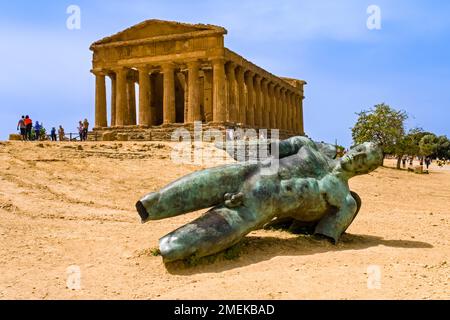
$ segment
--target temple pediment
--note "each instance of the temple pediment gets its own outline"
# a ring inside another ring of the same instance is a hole
[[[222,27],[204,24],[191,24],[160,20],[152,19],[143,22],[119,32],[111,36],[102,39],[94,43],[93,46],[107,45],[110,44],[126,42],[133,42],[141,40],[162,39],[169,37],[188,35],[193,37],[207,33],[212,33],[225,34],[228,32]]]

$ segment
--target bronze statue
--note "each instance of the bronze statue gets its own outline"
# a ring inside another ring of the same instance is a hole
[[[379,146],[373,143],[365,143],[354,148],[341,159],[335,159],[336,150],[325,144],[318,144],[305,137],[295,137],[279,142],[279,167],[275,170],[269,170],[275,160],[273,156],[265,160],[244,162],[203,170],[186,176],[170,184],[158,192],[150,193],[135,205],[143,222],[164,219],[202,209],[212,208],[203,216],[160,239],[160,251],[165,261],[169,262],[194,256],[199,257],[207,256],[224,250],[235,244],[252,231],[277,222],[288,223],[304,223],[312,225],[315,233],[329,238],[336,242],[353,221],[359,211],[360,201],[358,196],[350,191],[347,180],[357,175],[367,174],[381,165],[383,154]]]

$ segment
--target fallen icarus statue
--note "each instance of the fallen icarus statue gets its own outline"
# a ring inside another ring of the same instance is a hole
[[[335,159],[337,153],[330,152],[330,145],[316,143],[305,137],[294,137],[279,143],[279,160],[277,170],[270,170],[274,162],[273,156],[265,160],[236,163],[199,171],[184,177],[170,184],[158,192],[150,193],[138,202],[136,206],[143,222],[168,218],[203,209],[212,208],[201,217],[160,239],[160,250],[165,262],[175,261],[193,256],[202,257],[214,254],[226,249],[237,243],[247,234],[276,221],[294,223],[308,223],[314,227],[314,233],[331,239],[336,243],[354,220],[359,210],[360,198],[349,190],[348,180],[355,176],[369,173],[381,165],[383,154],[380,148],[374,143],[364,143],[352,149],[342,159]]]

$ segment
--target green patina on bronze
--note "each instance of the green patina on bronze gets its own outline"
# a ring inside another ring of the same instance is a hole
[[[268,225],[284,224],[290,227],[294,225],[312,225],[314,233],[328,237],[336,242],[353,221],[359,210],[360,198],[349,190],[348,180],[357,175],[367,174],[382,164],[382,151],[375,143],[365,143],[354,148],[341,159],[335,159],[336,151],[332,146],[323,143],[319,144],[305,137],[294,137],[279,143],[279,167],[275,170],[268,170],[274,162],[273,158],[250,162],[244,162],[203,170],[186,176],[170,184],[158,192],[150,193],[138,202],[136,206],[143,222],[168,218],[198,210],[212,208],[203,216],[160,239],[160,250],[164,260],[168,262],[187,258],[191,256],[202,257],[217,253],[234,245],[250,232]]]

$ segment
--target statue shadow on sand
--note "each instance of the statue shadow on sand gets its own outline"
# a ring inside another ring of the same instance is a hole
[[[309,235],[294,236],[291,238],[283,239],[271,237],[248,236],[232,247],[220,253],[214,255],[196,259],[192,258],[187,260],[166,263],[166,268],[170,274],[179,275],[190,275],[204,273],[218,273],[224,271],[246,266],[281,256],[302,256],[318,254],[328,252],[333,252],[349,250],[361,250],[382,245],[383,246],[404,249],[420,248],[425,249],[434,248],[431,244],[419,241],[403,240],[386,240],[380,237],[367,235],[362,235],[344,234],[339,243],[335,245],[325,239]]]

